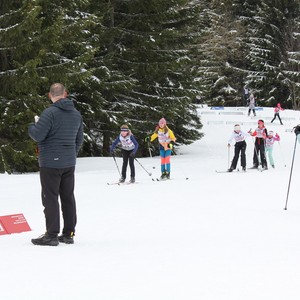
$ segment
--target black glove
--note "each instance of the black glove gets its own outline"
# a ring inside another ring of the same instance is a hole
[[[300,125],[298,125],[294,127],[294,131],[297,137],[298,134],[300,134]]]
[[[130,154],[130,157],[134,158],[135,156],[135,152],[133,150]]]
[[[150,137],[148,135],[145,139],[145,142],[150,142]]]

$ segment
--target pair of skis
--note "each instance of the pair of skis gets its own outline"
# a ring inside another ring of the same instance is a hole
[[[216,170],[216,173],[245,173],[248,171],[243,171],[242,169],[242,171],[238,169],[237,171],[229,172],[228,170],[224,171],[220,171]],[[262,172],[268,169],[260,168],[256,168],[254,169],[250,168],[246,170],[256,170]]]
[[[171,179],[169,178],[156,178],[151,180],[155,181],[167,181]]]
[[[129,185],[134,184],[136,183],[128,182],[108,182],[107,185],[120,185],[118,186],[125,185]]]
[[[129,185],[137,183],[136,181],[135,183],[129,182],[107,182],[107,185]],[[158,178],[152,178],[152,181],[156,182],[157,181],[167,181],[171,179],[169,178],[162,178],[164,179]]]
[[[240,170],[229,172],[228,170],[224,171],[222,171],[216,170],[216,173],[246,173],[246,171],[238,171]]]

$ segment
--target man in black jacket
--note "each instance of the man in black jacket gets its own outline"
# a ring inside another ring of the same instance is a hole
[[[38,143],[39,155],[40,177],[42,192],[42,201],[46,222],[46,233],[40,237],[31,240],[34,245],[41,245],[56,246],[61,242],[69,244],[74,244],[73,237],[77,220],[75,199],[74,194],[74,174],[77,155],[83,142],[83,124],[81,114],[75,108],[72,100],[68,99],[65,87],[59,83],[55,83],[50,87],[49,96],[53,104],[44,110],[39,118],[35,117],[35,124],[30,125],[28,131],[30,137]],[[62,214],[64,222],[62,235],[58,236],[60,229],[60,208],[58,198],[60,196]]]

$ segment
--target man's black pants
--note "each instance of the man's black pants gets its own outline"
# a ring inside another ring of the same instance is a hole
[[[60,197],[61,207],[64,223],[63,234],[67,234],[74,233],[77,220],[75,199],[74,194],[74,186],[75,182],[74,175],[75,167],[64,168],[60,169],[52,168],[46,168],[40,167],[40,178],[42,190],[42,203],[44,207],[44,212],[46,220],[46,229],[49,236],[57,236],[60,231],[60,207],[58,197]]]

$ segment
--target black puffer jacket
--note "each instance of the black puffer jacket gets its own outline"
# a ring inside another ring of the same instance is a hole
[[[57,101],[48,108],[43,111],[37,123],[29,126],[28,132],[30,137],[38,143],[39,153],[39,163],[40,167],[57,168],[65,168],[75,166],[77,155],[83,142],[83,124],[81,114],[75,108],[72,100],[65,98]]]

